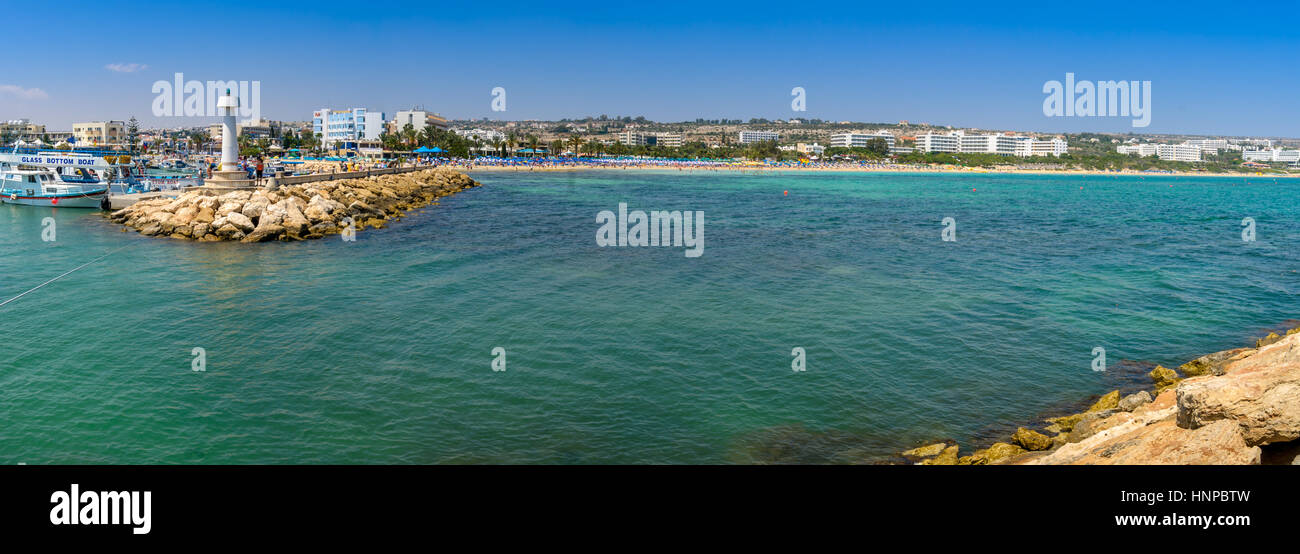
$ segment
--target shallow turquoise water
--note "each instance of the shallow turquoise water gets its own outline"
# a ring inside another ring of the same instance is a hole
[[[259,245],[185,243],[126,234],[93,212],[0,206],[0,302],[109,251],[110,256],[0,309],[0,463],[584,463],[873,462],[924,441],[951,437],[971,446],[1114,387],[1137,387],[1150,363],[1178,364],[1202,353],[1240,345],[1297,315],[1300,183],[1260,178],[608,172],[476,175],[486,186],[457,195],[383,230],[362,232],[354,244],[337,240]],[[705,211],[704,255],[688,259],[681,248],[599,248],[595,215],[621,202],[633,209]],[[1110,371],[1091,371],[1093,347],[1106,347]],[[944,216],[957,220],[957,241],[939,240]],[[807,372],[791,371],[793,347],[807,349]],[[57,242],[41,241],[42,219],[57,220]],[[1243,217],[1257,220],[1257,241],[1241,241]],[[493,348],[506,348],[507,371],[492,371]],[[191,371],[194,347],[206,349],[206,372]]]

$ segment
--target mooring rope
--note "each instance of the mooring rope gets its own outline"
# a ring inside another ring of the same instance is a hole
[[[44,282],[37,286],[7,300],[0,302],[0,308],[23,297],[41,288],[62,278],[101,260],[127,247],[122,246],[101,256],[83,264],[75,268]]]

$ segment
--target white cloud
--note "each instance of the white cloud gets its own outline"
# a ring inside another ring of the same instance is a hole
[[[120,73],[132,73],[143,70],[148,68],[148,66],[144,64],[132,63],[113,63],[105,66],[108,70]]]
[[[39,88],[32,88],[28,89],[15,85],[0,85],[0,96],[12,96],[19,99],[28,100],[42,100],[48,98],[48,94],[43,90]]]

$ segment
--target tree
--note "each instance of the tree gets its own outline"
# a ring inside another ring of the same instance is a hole
[[[133,155],[137,153],[137,147],[139,143],[139,127],[137,119],[132,115],[127,124],[127,141],[129,149],[128,152]]]
[[[583,144],[583,141],[581,137],[576,134],[568,140],[574,153],[578,154],[580,149]]]
[[[189,139],[195,150],[202,150],[207,143],[209,142],[210,138],[209,134],[205,131],[194,131],[189,134]]]

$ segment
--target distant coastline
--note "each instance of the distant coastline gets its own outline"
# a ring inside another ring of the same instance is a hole
[[[551,171],[628,170],[659,171],[722,172],[816,172],[849,173],[964,174],[993,175],[997,174],[1107,176],[1160,177],[1226,177],[1250,179],[1298,178],[1300,174],[1282,174],[1202,172],[1160,172],[1126,171],[1023,169],[991,169],[964,167],[857,166],[718,165],[714,166],[658,164],[649,163],[641,164],[609,165],[585,164],[519,164],[453,163],[447,165],[463,171],[506,171],[510,172]]]

